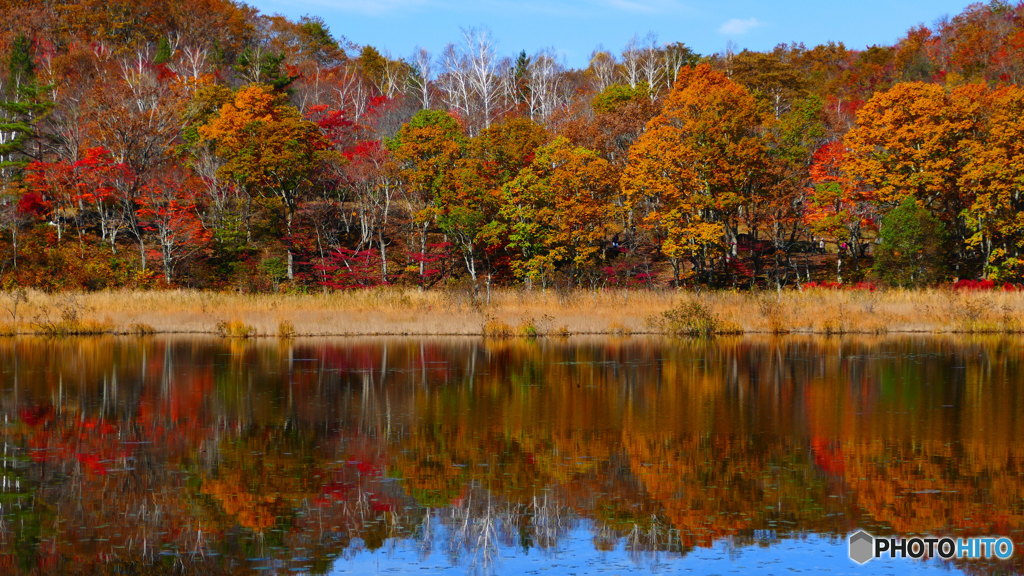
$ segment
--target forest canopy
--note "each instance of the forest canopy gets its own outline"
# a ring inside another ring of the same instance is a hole
[[[488,30],[468,29],[439,54],[391,55],[385,47],[355,45],[314,15],[293,21],[228,0],[0,0],[0,223],[0,286],[51,290],[178,286],[239,291],[341,290],[388,284],[479,289],[485,285],[604,287],[704,286],[742,288],[870,281],[916,286],[960,280],[1024,283],[1024,2],[977,3],[933,26],[912,28],[894,45],[852,49],[840,43],[780,45],[770,51],[697,54],[682,42],[636,37],[619,52],[595,50],[586,69],[566,68],[553,50],[502,56]],[[906,265],[915,273],[891,274]]]

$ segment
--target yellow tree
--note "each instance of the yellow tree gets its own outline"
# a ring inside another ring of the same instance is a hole
[[[504,244],[500,223],[495,221],[502,199],[502,187],[533,161],[535,150],[551,138],[542,126],[526,118],[513,118],[498,124],[493,124],[468,142],[465,157],[458,160],[452,175],[452,186],[440,188],[436,203],[438,225],[460,251],[474,286],[474,295],[478,289],[478,275],[483,271],[489,296],[493,264],[491,253]]]
[[[503,188],[503,202],[499,213],[508,226],[509,247],[517,252],[511,264],[516,275],[531,284],[536,281],[546,285],[556,270],[566,267],[573,281],[581,283],[585,275],[597,261],[601,243],[609,235],[613,209],[611,199],[615,190],[615,171],[611,164],[591,150],[574,146],[563,136],[536,150],[535,160]]]
[[[409,215],[413,235],[418,236],[419,254],[426,256],[428,231],[438,214],[438,199],[454,186],[455,179],[453,172],[459,159],[463,156],[466,144],[462,129],[457,120],[446,112],[437,110],[421,110],[401,127],[396,136],[386,142],[392,154]],[[421,258],[418,268],[421,283],[426,276],[425,263]]]
[[[969,247],[979,250],[984,258],[983,274],[999,280],[1020,280],[1024,277],[1024,178],[1024,90],[1012,84],[995,90],[985,101],[986,113],[981,137],[972,140],[967,145],[968,160],[959,183],[965,189],[972,191],[973,202],[963,214],[970,234],[966,240]]]
[[[753,193],[759,170],[765,165],[766,151],[761,135],[763,117],[749,92],[709,66],[703,65],[681,69],[675,88],[666,99],[663,111],[648,123],[647,130],[630,149],[628,164],[622,174],[621,185],[627,208],[633,211],[640,227],[649,233],[673,266],[676,284],[684,278],[684,264],[689,260],[695,272],[709,276],[714,258],[723,252],[727,237],[735,238],[739,210]]]
[[[224,161],[218,170],[218,175],[234,182],[248,194],[273,196],[280,200],[283,219],[286,227],[287,265],[288,279],[294,278],[293,252],[290,244],[293,220],[300,197],[312,187],[317,172],[330,155],[330,143],[316,124],[303,118],[300,112],[269,86],[255,84],[243,87],[235,95],[233,100],[224,104],[216,115],[197,129],[201,140],[213,142],[215,151]]]

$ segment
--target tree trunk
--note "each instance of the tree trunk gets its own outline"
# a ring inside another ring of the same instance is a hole
[[[427,235],[428,223],[424,221],[423,227],[420,232],[420,255],[419,272],[421,287],[424,284],[426,251]]]
[[[294,279],[294,256],[292,248],[292,234],[293,216],[294,208],[286,197],[282,198],[285,205],[285,209],[286,231],[287,237],[285,241],[287,256],[287,277],[290,282]]]
[[[143,240],[140,235],[138,245],[139,243],[140,262],[142,271],[147,271],[147,259],[146,255],[145,244]]]
[[[172,265],[172,258],[166,252],[164,255],[164,261],[163,265],[165,278],[165,283],[169,286],[171,285],[173,272]]]
[[[387,284],[388,270],[388,261],[386,253],[386,244],[382,229],[378,231],[378,242],[381,259],[381,264],[382,282]]]

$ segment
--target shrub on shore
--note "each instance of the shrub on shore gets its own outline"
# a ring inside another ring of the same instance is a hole
[[[217,322],[216,331],[219,336],[226,338],[249,338],[257,336],[256,328],[239,320]]]

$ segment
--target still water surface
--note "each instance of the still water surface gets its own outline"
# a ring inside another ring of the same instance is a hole
[[[110,337],[101,339],[0,339],[0,409],[3,443],[0,465],[0,573],[31,574],[521,574],[789,574],[1024,573],[1024,340],[1001,338],[736,338],[706,342],[649,338],[538,340],[418,339],[240,340]],[[875,561],[861,568],[847,558],[845,536],[860,527],[879,535],[1009,535],[1019,551],[1009,562]]]

